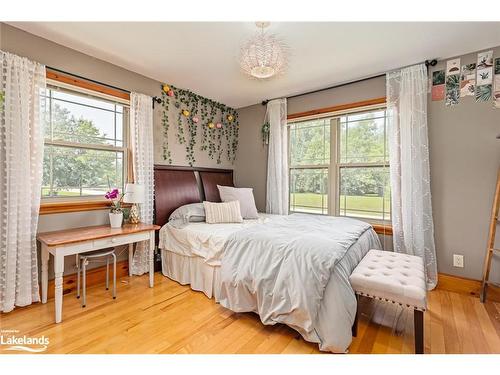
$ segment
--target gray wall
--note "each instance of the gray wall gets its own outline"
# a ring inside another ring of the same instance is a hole
[[[247,107],[238,110],[239,119],[240,121],[239,142],[234,174],[235,184],[237,186],[253,188],[257,207],[259,211],[265,211],[266,178],[267,172],[267,146],[263,145],[261,134],[261,127],[265,115],[266,107],[259,104]]]
[[[431,166],[431,187],[433,196],[435,231],[439,271],[474,278],[480,278],[496,171],[500,158],[500,142],[494,139],[500,131],[500,110],[494,110],[491,103],[475,103],[473,97],[467,97],[457,106],[449,108],[444,106],[444,102],[429,102],[429,131]],[[151,79],[4,24],[0,23],[0,48],[40,62],[52,67],[116,86],[154,96],[160,94],[160,83]],[[260,130],[265,115],[265,106],[257,105],[239,109],[240,123],[240,143],[235,167],[235,181],[238,186],[249,186],[254,188],[258,208],[263,211],[265,204],[267,149],[262,145]],[[385,80],[384,77],[291,99],[288,103],[289,114],[313,109],[381,97],[385,95]],[[45,215],[40,217],[39,231],[56,230],[85,225],[95,225],[107,223],[107,211],[92,211],[77,213]],[[159,107],[155,112],[155,162],[161,163],[162,132]],[[185,165],[183,146],[171,142],[174,164]],[[461,269],[452,267],[452,253],[465,254],[465,267]],[[204,155],[197,155],[198,166],[218,166]],[[462,63],[474,62],[476,54],[462,56]],[[500,272],[500,265],[495,263],[494,272],[497,277]],[[500,57],[500,48],[495,48],[495,56]],[[232,167],[225,162],[219,167]],[[440,62],[436,69],[444,66],[445,62]],[[69,259],[67,269],[71,269],[72,265]]]
[[[23,31],[6,24],[0,22],[0,49],[31,59],[51,67],[128,90],[142,93],[152,96],[159,96],[161,92],[161,83],[149,78],[63,46]],[[73,213],[41,215],[39,221],[39,232],[67,229],[74,227],[105,224],[109,222],[107,210],[92,211]],[[154,116],[154,147],[155,163],[164,164],[162,153],[163,130],[160,119],[161,107],[156,105]],[[176,143],[174,135],[175,126],[171,126],[169,136],[174,165],[187,165],[185,158],[185,147]],[[227,168],[233,168],[231,164],[223,161],[222,165],[217,165],[215,161],[210,159],[204,154],[196,152],[197,166]],[[65,267],[68,272],[74,269],[74,259],[66,259]],[[126,254],[121,257],[126,259]]]
[[[500,132],[500,109],[493,109],[492,102],[484,103],[476,103],[473,97],[462,98],[459,106],[445,108],[444,101],[431,102],[429,94],[428,120],[429,132],[432,202],[434,207],[435,235],[439,272],[477,279],[481,277],[492,200],[496,178],[496,173],[500,160],[500,140],[494,139]],[[236,185],[254,187],[258,209],[265,209],[266,173],[266,148],[261,145],[260,128],[264,120],[265,108],[258,104],[239,109],[242,136],[236,166]],[[288,101],[288,114],[294,113],[342,104],[366,100],[385,96],[385,77],[382,77],[313,94],[293,98]],[[456,268],[452,266],[452,253],[464,254],[464,268]],[[475,62],[476,52],[462,57],[461,64]],[[493,279],[500,278],[500,263],[493,266]],[[446,64],[442,60],[433,70],[440,69]],[[500,48],[495,48],[495,56],[500,58]],[[390,249],[391,241],[385,238],[386,247]]]
[[[261,136],[261,127],[264,121],[266,107],[260,104],[238,109],[240,121],[240,140],[235,167],[235,185],[253,187],[258,210],[265,210],[266,179],[267,169],[267,146],[262,145]],[[313,94],[306,95],[290,99],[287,103],[287,109],[289,114],[338,105],[378,98],[385,96],[385,77],[380,77],[369,80]]]
[[[161,83],[157,81],[117,66],[47,40],[0,22],[0,48],[5,51],[11,52],[21,56],[27,57],[42,64],[81,76],[128,90],[146,94],[152,96],[161,96]],[[154,147],[155,163],[166,164],[162,159],[163,130],[161,122],[161,106],[156,105],[154,115]],[[173,165],[187,165],[185,158],[185,146],[177,143],[174,136],[175,126],[171,125],[169,131],[169,143],[172,151]],[[205,154],[198,150],[194,150],[198,166],[227,168],[233,166],[225,160],[219,166]]]
[[[443,102],[432,102],[429,95],[428,111],[432,199],[435,225],[435,236],[438,258],[438,264],[440,272],[478,279],[481,279],[492,202],[496,180],[497,170],[500,165],[500,140],[495,139],[500,132],[500,109],[493,109],[493,102],[476,103],[473,97],[460,98],[458,106],[446,107]],[[452,264],[452,255],[454,254],[464,254],[464,268],[455,268]],[[477,59],[477,52],[461,56],[461,64],[474,63]],[[494,262],[492,279],[500,279],[500,262]],[[445,69],[446,61],[441,61],[430,72]],[[500,47],[494,49],[494,57],[500,57]]]

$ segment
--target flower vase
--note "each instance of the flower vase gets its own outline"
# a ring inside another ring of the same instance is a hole
[[[109,215],[110,220],[110,224],[112,228],[119,228],[122,226],[123,218],[123,212],[110,212]]]

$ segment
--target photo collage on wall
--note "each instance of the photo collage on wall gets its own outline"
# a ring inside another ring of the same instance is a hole
[[[439,70],[441,71],[437,71],[433,72],[432,77],[432,83],[431,96],[433,101],[439,101],[444,99],[445,87],[444,82],[445,84],[445,71],[443,70]]]
[[[460,90],[460,58],[456,58],[458,59],[448,60],[446,66],[446,92],[445,96],[446,100],[445,102],[446,106],[451,106],[459,104]]]
[[[477,102],[485,102],[491,100],[492,96],[493,69],[493,51],[486,51],[478,54],[477,61],[477,74],[476,93],[475,97]]]
[[[495,108],[499,108],[500,110],[500,58],[496,58],[495,60],[494,67],[494,92],[493,96],[494,104]]]
[[[434,71],[430,80],[431,85],[430,89],[432,101],[438,101],[445,100],[445,106],[454,106],[458,104],[460,99],[469,96],[474,97],[476,102],[488,102],[493,98],[495,108],[500,108],[500,58],[493,59],[493,50],[478,53],[477,58],[477,62],[468,64],[461,65],[461,58],[452,59],[447,61],[445,70]]]
[[[476,63],[472,63],[470,64],[462,65],[461,70],[461,86],[460,97],[475,96],[476,78]]]

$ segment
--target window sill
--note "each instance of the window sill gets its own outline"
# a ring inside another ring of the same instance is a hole
[[[372,226],[376,233],[379,234],[392,236],[393,233],[391,224],[372,224]]]
[[[98,200],[88,200],[86,201],[77,201],[55,202],[42,202],[40,206],[40,215],[63,213],[75,212],[97,210],[102,210],[110,208],[110,202],[106,201]]]
[[[392,225],[391,223],[387,223],[385,224],[380,221],[370,221],[370,219],[357,217],[343,216],[338,216],[341,217],[348,217],[359,220],[364,221],[371,225],[376,233],[385,235],[392,236],[393,232],[392,229]],[[305,213],[306,212],[294,211],[290,210],[289,213],[291,214],[296,213],[305,214]],[[314,213],[306,213],[306,214],[315,215],[327,216],[326,214]]]

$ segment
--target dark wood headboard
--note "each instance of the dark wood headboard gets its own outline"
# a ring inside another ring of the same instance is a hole
[[[217,202],[221,202],[221,200],[217,186],[217,185],[226,186],[234,186],[233,181],[233,170],[221,170],[219,171],[200,171],[199,174],[201,181],[206,201]]]
[[[228,169],[201,168],[173,166],[154,165],[155,193],[155,224],[162,226],[165,224],[173,211],[179,207],[186,204],[201,202],[204,200],[215,201],[220,201],[218,190],[216,185],[233,186],[233,171]]]

